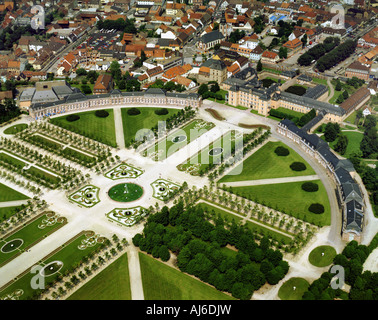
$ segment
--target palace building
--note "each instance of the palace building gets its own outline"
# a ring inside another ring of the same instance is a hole
[[[202,101],[199,95],[195,93],[173,93],[157,88],[150,88],[143,92],[122,92],[118,90],[112,90],[111,93],[86,96],[84,93],[72,93],[62,100],[52,102],[32,104],[29,108],[29,115],[37,120],[54,115],[74,111],[84,111],[99,108],[109,107],[115,105],[121,105],[176,106],[198,108],[201,106]]]
[[[339,159],[330,149],[327,143],[315,134],[308,134],[304,128],[300,129],[290,120],[285,119],[278,123],[277,132],[292,140],[296,143],[307,153],[317,160],[325,168],[327,173],[334,180],[336,187],[336,192],[338,203],[341,213],[342,223],[341,234],[343,241],[350,241],[355,240],[360,243],[363,229],[364,219],[364,209],[365,205],[362,193],[358,183],[354,179],[355,170],[349,159]]]
[[[310,89],[302,96],[283,91],[281,89],[281,83],[274,83],[268,88],[263,87],[262,82],[256,77],[248,81],[238,81],[238,85],[231,85],[229,88],[228,103],[233,106],[243,106],[257,111],[260,115],[268,116],[271,109],[276,109],[280,107],[299,112],[306,113],[313,109],[314,109],[318,112],[325,112],[324,118],[328,121],[339,122],[343,120],[347,114],[346,110],[336,105],[321,101],[316,99],[328,92],[326,86],[318,85]]]

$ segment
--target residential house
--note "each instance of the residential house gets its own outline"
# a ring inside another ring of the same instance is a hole
[[[284,43],[283,46],[284,47],[288,49],[288,56],[291,56],[298,52],[302,49],[303,44],[301,40],[297,38],[294,39],[290,41],[290,40]]]
[[[274,52],[270,51],[264,51],[261,56],[261,62],[264,63],[273,64],[277,63],[280,59],[278,54]]]
[[[101,94],[108,93],[112,90],[114,86],[112,76],[108,74],[101,74],[97,79],[93,88],[93,93],[96,94]]]
[[[217,30],[209,33],[207,33],[201,37],[197,43],[197,47],[202,50],[208,50],[213,47],[217,44],[220,44],[221,41],[225,39],[225,37],[222,33]]]
[[[345,76],[348,78],[356,77],[360,79],[362,79],[366,81],[369,80],[370,74],[370,69],[371,69],[370,65],[362,64],[362,63],[358,61],[354,61],[346,68],[345,72]]]

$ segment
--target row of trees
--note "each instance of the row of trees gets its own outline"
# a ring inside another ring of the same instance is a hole
[[[313,282],[303,296],[303,300],[332,300],[336,298],[340,298],[344,300],[378,300],[378,272],[363,271],[363,265],[370,253],[377,248],[378,242],[378,236],[376,236],[368,246],[364,245],[360,245],[355,241],[349,242],[340,254],[336,255],[332,264],[344,267],[345,283],[351,286],[349,293],[345,292],[341,288],[337,289],[333,289],[330,285],[334,274],[329,271],[322,274],[321,277]]]
[[[300,56],[299,57],[297,61],[299,65],[304,66],[309,66],[312,62],[314,60],[316,61],[340,44],[340,39],[337,37],[327,37],[324,41],[324,42],[316,45]]]
[[[343,43],[339,45],[335,48],[320,58],[317,62],[315,66],[320,72],[323,72],[335,66],[342,61],[349,57],[355,50],[357,46],[357,41],[352,40],[348,40]]]
[[[21,112],[15,101],[12,99],[6,98],[3,103],[0,103],[0,124],[8,121],[19,116]]]
[[[135,34],[137,33],[137,29],[135,26],[135,20],[133,19],[124,19],[120,18],[116,20],[99,20],[96,25],[99,30],[103,29],[110,30],[114,29],[118,31],[122,31],[126,33],[131,33]]]
[[[246,300],[250,299],[253,293],[267,282],[273,285],[278,283],[288,271],[289,267],[288,263],[282,260],[283,256],[279,250],[272,249],[270,240],[266,237],[262,238],[259,244],[256,242],[254,233],[249,229],[234,222],[227,223],[219,216],[215,218],[210,216],[202,206],[192,206],[184,207],[183,200],[179,202],[171,208],[163,207],[161,211],[149,217],[142,234],[137,234],[133,239],[133,243],[143,251],[160,256],[160,250],[163,254],[164,259],[168,259],[167,250],[177,255],[177,265],[181,271],[189,273],[214,286],[219,290],[229,292],[236,298]],[[234,246],[238,251],[231,255],[226,253],[221,249],[228,244]]]

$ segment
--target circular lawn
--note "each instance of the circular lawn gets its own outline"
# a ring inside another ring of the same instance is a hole
[[[334,248],[330,246],[324,245],[325,246],[320,246],[312,250],[310,254],[309,255],[309,262],[313,265],[317,267],[325,267],[329,265],[333,262],[333,260],[336,255],[337,254],[335,249]]]
[[[112,187],[108,192],[109,197],[113,200],[120,202],[129,202],[134,201],[140,198],[143,194],[143,188],[140,186],[136,184],[132,183],[121,183],[123,184],[118,184]]]
[[[302,278],[296,277],[292,277],[294,278],[291,278],[283,284],[280,288],[278,292],[278,295],[281,300],[302,300],[302,295],[303,297],[304,292],[306,292],[309,286],[310,285],[308,281]]]

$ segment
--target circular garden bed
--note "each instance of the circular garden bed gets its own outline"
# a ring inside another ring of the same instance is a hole
[[[279,156],[287,156],[291,153],[290,152],[287,148],[280,146],[279,146],[273,151]]]
[[[311,251],[309,255],[309,262],[313,265],[317,267],[324,267],[328,266],[332,263],[334,258],[337,254],[335,249],[330,246],[324,245],[316,248]]]
[[[318,184],[311,182],[306,182],[304,183],[303,183],[301,187],[302,189],[303,190],[307,192],[315,192],[319,190],[319,188]]]
[[[281,300],[302,300],[302,295],[303,297],[304,292],[306,292],[309,286],[310,285],[308,281],[302,278],[296,277],[292,277],[294,278],[291,278],[283,284],[280,288],[278,292],[278,295]]]
[[[108,192],[109,197],[113,200],[120,202],[129,202],[134,201],[140,198],[143,194],[143,188],[140,186],[136,184],[132,183],[121,183],[123,184],[118,184],[112,187]]]
[[[290,168],[294,171],[302,171],[306,170],[306,165],[304,163],[300,162],[293,162],[290,166]]]

